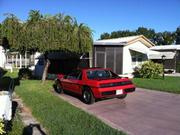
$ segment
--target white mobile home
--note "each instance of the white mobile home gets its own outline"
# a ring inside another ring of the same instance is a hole
[[[151,47],[155,45],[152,42],[142,35],[138,35],[140,36],[135,36],[125,37],[113,39],[99,40],[94,42],[93,46],[94,51],[93,52],[94,57],[93,62],[94,66],[99,67],[110,68],[115,72],[119,74],[128,74],[132,73],[134,68],[144,61],[148,60],[148,56],[150,52],[149,49]]]
[[[110,68],[115,72],[118,74],[131,74],[134,70],[134,68],[138,66],[145,61],[149,60],[149,59],[154,61],[161,62],[162,58],[163,54],[164,55],[166,60],[164,61],[171,61],[172,64],[176,54],[174,51],[170,50],[165,51],[161,51],[155,47],[154,43],[153,43],[144,36],[142,35],[137,35],[139,36],[121,37],[123,38],[108,39],[95,41],[93,44],[93,66],[98,67]],[[165,47],[167,46],[161,46],[163,47],[161,48]],[[175,65],[173,64],[174,65],[173,70],[175,67]],[[171,63],[169,66],[172,65]],[[176,51],[178,50],[177,48]]]

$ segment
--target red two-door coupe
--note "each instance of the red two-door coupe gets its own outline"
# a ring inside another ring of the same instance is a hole
[[[91,104],[97,99],[107,98],[116,97],[121,98],[121,99],[126,97],[128,92],[129,93],[135,91],[135,85],[127,78],[122,78],[120,77],[109,69],[99,68],[85,68],[83,69],[79,69],[75,70],[71,73],[68,75],[62,76],[64,75],[59,74],[55,82],[56,84],[56,89],[60,94],[64,90],[80,95],[83,99],[83,101],[87,104]]]

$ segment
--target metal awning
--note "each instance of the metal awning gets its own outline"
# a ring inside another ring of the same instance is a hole
[[[160,52],[154,53],[154,50],[152,53],[150,50],[148,57],[150,59],[162,59],[163,54],[165,57],[165,59],[173,59],[175,57],[175,53],[173,52]]]

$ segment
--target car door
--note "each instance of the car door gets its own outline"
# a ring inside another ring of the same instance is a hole
[[[81,88],[82,78],[82,74],[81,70],[74,70],[74,71],[65,77],[63,81],[63,88],[66,90],[79,94],[81,94]]]

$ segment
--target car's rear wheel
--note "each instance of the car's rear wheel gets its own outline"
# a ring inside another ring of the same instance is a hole
[[[59,83],[61,82],[57,80],[56,83],[55,89],[57,93],[63,93],[63,88],[61,83]]]
[[[82,97],[84,102],[87,104],[93,104],[95,101],[95,99],[92,92],[90,88],[85,88],[83,92],[83,93]]]
[[[123,99],[127,97],[127,94],[123,94],[121,95],[120,95],[116,98]]]

